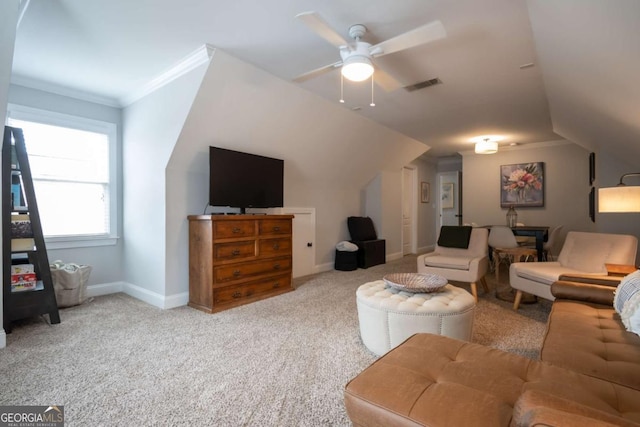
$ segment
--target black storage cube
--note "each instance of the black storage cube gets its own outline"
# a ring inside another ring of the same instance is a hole
[[[384,239],[377,239],[379,240],[359,241],[350,241],[359,247],[358,254],[358,267],[365,269],[377,265],[386,263],[386,245]]]
[[[343,251],[335,250],[335,262],[334,266],[335,270],[346,271],[352,271],[358,269],[358,251],[352,251],[354,252],[347,251]]]

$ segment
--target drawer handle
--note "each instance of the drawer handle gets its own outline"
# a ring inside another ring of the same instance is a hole
[[[232,297],[238,299],[236,298],[240,298],[242,296],[241,292],[237,291],[232,294]]]
[[[232,253],[233,256],[236,256],[240,254],[240,250],[236,249],[237,250],[233,250]]]
[[[281,266],[280,264],[276,264],[272,267],[276,270],[278,270],[282,267]]]
[[[273,229],[273,231],[277,232],[280,231],[281,228],[278,226],[274,226]]]
[[[235,227],[232,229],[232,233],[237,234],[241,232],[241,229],[239,227]]]
[[[279,245],[280,244],[276,243],[273,245],[273,249],[275,250],[278,250],[279,249]]]
[[[239,277],[241,275],[241,271],[239,270],[234,270],[233,272],[233,276],[235,277]]]
[[[279,282],[275,282],[273,285],[273,289],[275,289],[280,287],[280,283]]]

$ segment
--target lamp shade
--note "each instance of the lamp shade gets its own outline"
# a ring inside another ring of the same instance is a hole
[[[498,150],[498,145],[497,141],[483,140],[485,141],[480,141],[475,144],[475,153],[480,154],[493,154],[497,152]]]
[[[621,185],[614,187],[602,188],[598,189],[598,212],[602,213],[627,212],[640,212],[640,186],[633,186]]]
[[[358,82],[368,79],[374,73],[374,69],[369,58],[359,55],[352,55],[343,62],[343,65],[341,71],[342,75],[349,80]]]

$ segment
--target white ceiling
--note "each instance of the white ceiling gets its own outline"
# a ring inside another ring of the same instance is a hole
[[[440,20],[447,31],[447,38],[378,59],[377,63],[405,85],[437,77],[444,83],[414,92],[399,89],[390,93],[375,87],[375,107],[370,107],[370,83],[345,83],[345,108],[361,107],[358,113],[432,146],[429,155],[442,156],[472,149],[471,137],[494,133],[506,137],[500,145],[557,140],[559,135],[591,148],[612,134],[601,126],[625,125],[614,137],[625,141],[616,151],[629,153],[628,140],[639,138],[640,86],[634,81],[639,75],[640,3],[636,0],[434,0],[240,0],[228,1],[194,0],[31,0],[17,33],[12,81],[18,84],[64,88],[118,101],[122,100],[204,44],[220,48],[287,81],[300,74],[339,60],[338,50],[293,17],[302,11],[317,11],[346,39],[351,24],[362,23],[370,30],[364,40],[375,44],[433,20]],[[338,70],[298,85],[337,103],[341,93]],[[521,70],[520,66],[531,63],[535,65]],[[629,149],[638,155],[638,146]]]

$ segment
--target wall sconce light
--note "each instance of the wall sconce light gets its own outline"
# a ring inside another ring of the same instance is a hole
[[[631,176],[640,176],[640,173],[628,173],[621,176],[619,184],[615,187],[598,188],[598,212],[603,213],[617,213],[640,212],[640,186],[629,186],[623,183],[624,178]]]

